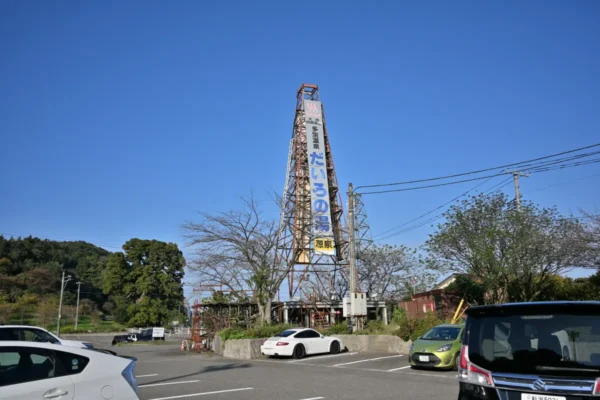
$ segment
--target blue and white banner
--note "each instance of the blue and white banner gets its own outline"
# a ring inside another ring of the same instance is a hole
[[[321,102],[308,100],[304,100],[304,105],[306,134],[310,180],[311,202],[311,213],[313,245],[315,254],[335,255],[335,243],[332,226],[331,209],[327,168],[326,152],[323,129],[323,123]]]

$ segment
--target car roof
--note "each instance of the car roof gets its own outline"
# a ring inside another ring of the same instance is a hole
[[[464,313],[468,315],[495,314],[501,314],[505,312],[509,313],[530,312],[544,308],[548,308],[553,311],[575,311],[579,310],[583,311],[587,310],[596,312],[600,312],[600,301],[541,301],[539,302],[525,302],[507,303],[491,305],[486,305],[469,307]]]
[[[78,354],[85,355],[88,350],[83,348],[69,347],[63,345],[57,344],[53,344],[45,342],[15,341],[0,341],[0,348],[5,347],[15,347],[13,346],[22,347],[41,348],[53,350],[65,351],[72,352]],[[83,349],[83,352],[79,351]]]
[[[314,332],[314,329],[310,328],[288,328],[290,329],[286,329],[282,331],[292,331],[299,332],[309,330],[313,330]]]
[[[464,323],[458,324],[454,324],[444,323],[446,324],[441,324],[436,326],[436,328],[438,327],[447,328],[452,327],[456,328],[457,327],[459,328],[464,327]]]
[[[0,329],[5,328],[31,328],[40,329],[46,331],[48,331],[47,330],[38,326],[26,325],[1,325],[0,323]]]

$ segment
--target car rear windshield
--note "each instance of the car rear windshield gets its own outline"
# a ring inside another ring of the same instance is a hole
[[[275,337],[288,337],[296,333],[298,331],[292,330],[288,330],[281,332],[275,335]]]
[[[468,341],[469,358],[472,363],[494,372],[505,372],[544,375],[570,375],[597,376],[600,371],[600,315],[551,314],[531,314],[525,315],[503,315],[469,316]]]
[[[451,341],[456,340],[460,332],[460,328],[456,327],[435,327],[426,333],[421,339],[423,340],[446,341]]]

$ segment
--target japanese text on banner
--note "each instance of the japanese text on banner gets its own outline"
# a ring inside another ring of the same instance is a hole
[[[327,160],[326,160],[321,103],[317,101],[304,100],[305,117],[307,140],[308,159],[310,171],[311,208],[312,224],[313,247],[316,254],[320,254],[335,255],[335,244],[332,226],[331,207],[329,193],[329,185],[327,173]]]

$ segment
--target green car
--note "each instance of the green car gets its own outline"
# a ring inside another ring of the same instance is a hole
[[[442,324],[433,328],[421,337],[416,340],[411,344],[409,354],[409,361],[412,368],[424,367],[446,369],[457,369],[460,356],[461,344],[461,338],[464,324],[457,325],[447,324]]]

